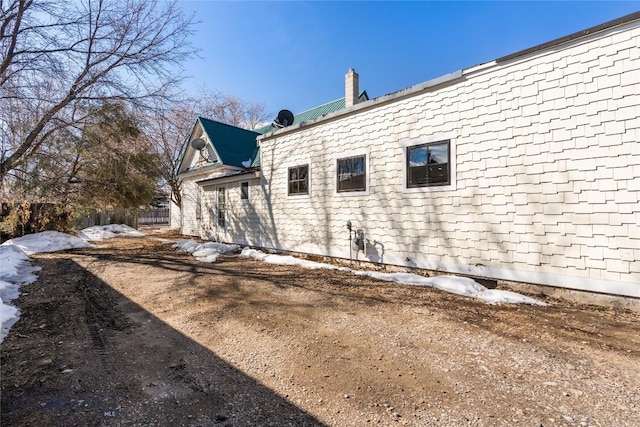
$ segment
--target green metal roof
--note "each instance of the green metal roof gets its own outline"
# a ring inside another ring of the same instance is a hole
[[[248,160],[254,161],[257,148],[256,138],[259,134],[257,132],[244,129],[212,120],[202,117],[197,117],[209,139],[212,143],[221,163],[225,165],[244,167],[242,163]]]
[[[311,109],[294,115],[294,120],[293,124],[297,124],[303,122],[313,120],[326,115],[345,108],[345,97],[332,101]],[[279,128],[272,124],[271,124],[255,130],[260,134],[272,132],[279,129]],[[369,99],[367,94],[364,90],[359,93],[359,99],[361,102]]]
[[[225,165],[249,168],[260,168],[260,153],[256,139],[259,135],[275,131],[279,128],[271,124],[253,131],[244,129],[202,117],[198,117],[196,122],[200,122],[203,129],[211,142],[220,162]],[[345,108],[345,99],[344,97],[294,115],[294,124],[310,121]],[[363,90],[359,95],[360,102],[364,101],[369,99],[367,93]],[[185,145],[182,157],[184,158],[187,146]],[[250,166],[245,166],[249,160],[251,161]]]
[[[255,153],[255,156],[251,165],[251,168],[260,168],[261,164],[260,147],[258,147]]]

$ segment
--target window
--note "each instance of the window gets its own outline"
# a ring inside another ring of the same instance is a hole
[[[225,228],[226,210],[226,196],[224,187],[218,187],[217,209],[217,213],[218,227],[221,228]]]
[[[202,190],[199,186],[197,189],[196,196],[195,215],[197,220],[201,219],[202,217],[202,197],[201,192]]]
[[[305,195],[309,194],[309,165],[302,165],[288,168],[288,195]]]
[[[417,145],[406,147],[407,176],[406,174],[407,188],[434,186],[442,186],[451,184],[450,153],[450,140]]]
[[[240,185],[240,199],[243,200],[248,200],[249,198],[249,182],[241,182]]]
[[[337,159],[337,192],[366,191],[366,155]]]

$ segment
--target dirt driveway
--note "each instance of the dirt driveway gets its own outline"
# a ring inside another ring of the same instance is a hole
[[[391,284],[343,272],[272,265],[235,256],[223,256],[214,264],[203,264],[154,238],[120,239],[101,242],[96,248],[36,256],[35,263],[44,267],[37,282],[22,288],[23,294],[16,302],[23,314],[2,345],[2,426],[132,426],[295,426],[318,425],[345,426],[384,425],[443,426],[640,426],[640,314],[552,301],[554,307],[494,306],[430,289]]]

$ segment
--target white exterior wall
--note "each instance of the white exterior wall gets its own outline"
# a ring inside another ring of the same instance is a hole
[[[259,178],[242,176],[236,181],[220,184],[212,184],[204,187],[204,194],[207,209],[210,214],[208,219],[203,224],[204,233],[203,238],[229,243],[234,243],[244,245],[263,246],[261,241],[262,227],[260,214],[263,204],[263,199]],[[226,200],[226,207],[225,224],[222,228],[218,223],[217,191],[220,187],[225,188]],[[241,182],[249,182],[249,199],[241,200]]]
[[[196,216],[198,191],[200,191],[199,187],[195,182],[195,180],[185,179],[184,178],[182,186],[182,208],[181,212],[182,218],[182,223],[181,234],[189,236],[201,236],[201,221]]]
[[[169,222],[169,227],[175,229],[181,229],[181,212],[179,207],[172,201],[170,201],[169,206],[170,211]]]
[[[229,168],[221,167],[205,168],[187,173],[182,176],[182,187],[181,234],[191,236],[198,236],[204,239],[208,239],[217,240],[215,217],[216,213],[215,196],[212,191],[206,191],[196,182],[208,179],[217,178],[229,173]],[[201,207],[200,212],[200,217],[197,216],[197,210],[198,198],[200,198]]]
[[[260,139],[265,206],[263,246],[349,258],[347,220],[365,231],[369,247],[367,259],[379,262],[599,292],[640,297],[640,30],[638,22],[562,46],[498,64],[463,71],[462,80],[402,98],[370,101],[315,125],[286,129]],[[405,144],[450,139],[455,145],[455,190],[405,191]],[[335,190],[336,160],[358,150],[369,151],[369,192],[364,195],[338,195]],[[287,196],[287,167],[310,162],[311,196]]]

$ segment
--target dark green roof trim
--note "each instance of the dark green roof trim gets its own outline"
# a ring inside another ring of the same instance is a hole
[[[313,108],[294,115],[294,120],[293,124],[298,124],[307,121],[313,120],[326,115],[345,108],[345,97],[334,100]],[[280,128],[272,124],[271,124],[255,130],[260,134],[265,134],[280,129]],[[359,93],[359,103],[369,99],[367,92],[364,90]]]

